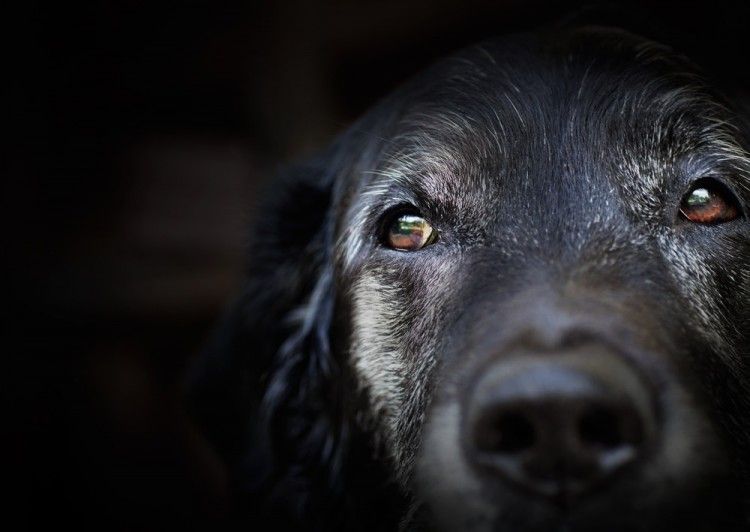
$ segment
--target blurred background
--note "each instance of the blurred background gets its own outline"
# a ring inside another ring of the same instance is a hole
[[[218,1],[102,0],[71,3],[28,1],[4,7],[6,132],[2,202],[8,304],[4,305],[3,320],[8,337],[2,401],[3,468],[12,496],[7,502],[24,530],[53,522],[106,530],[217,527],[224,521],[227,499],[223,466],[183,412],[180,393],[184,373],[242,279],[244,244],[254,218],[257,196],[281,164],[307,157],[405,78],[447,52],[487,37],[541,26],[569,17],[623,26],[670,44],[694,58],[719,82],[750,88],[749,8],[726,2],[615,2],[583,3],[530,0],[480,1]]]

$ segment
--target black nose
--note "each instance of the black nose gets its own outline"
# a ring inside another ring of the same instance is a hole
[[[630,367],[612,356],[597,357],[536,359],[497,363],[479,378],[469,397],[466,434],[470,458],[485,471],[511,482],[514,486],[562,501],[566,501],[613,477],[616,472],[637,461],[654,437],[656,418],[648,389]]]

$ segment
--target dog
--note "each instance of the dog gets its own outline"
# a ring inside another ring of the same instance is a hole
[[[190,409],[229,466],[238,520],[275,530],[612,531],[661,530],[748,530],[750,523],[750,167],[747,118],[685,58],[665,46],[615,28],[583,27],[509,36],[476,45],[435,64],[384,99],[315,159],[291,169],[275,181],[253,234],[246,285],[190,377]]]

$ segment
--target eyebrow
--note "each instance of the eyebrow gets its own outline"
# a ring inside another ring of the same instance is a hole
[[[458,158],[445,147],[430,146],[414,151],[402,150],[386,158],[386,163],[378,169],[363,172],[372,178],[367,181],[361,192],[362,197],[368,198],[380,207],[397,204],[390,200],[395,197],[404,202],[411,201],[424,208],[443,208],[455,205],[457,182]]]

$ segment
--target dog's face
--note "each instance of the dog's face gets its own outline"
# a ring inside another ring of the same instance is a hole
[[[666,49],[620,31],[592,29],[487,42],[439,63],[375,107],[317,160],[289,174],[257,227],[246,292],[217,335],[217,342],[195,373],[194,398],[209,430],[233,467],[235,484],[245,491],[257,518],[290,519],[299,530],[423,528],[453,531],[745,530],[750,522],[750,166],[741,118],[706,87],[687,62]]]
[[[376,111],[381,125],[369,129],[379,147],[339,174],[332,210],[337,333],[333,343],[368,401],[358,421],[383,441],[394,475],[419,506],[413,525],[423,519],[444,530],[610,530],[743,528],[748,522],[743,509],[748,443],[750,400],[750,163],[732,115],[703,87],[684,62],[666,50],[622,33],[588,30],[551,38],[524,38],[473,48],[438,65]]]

